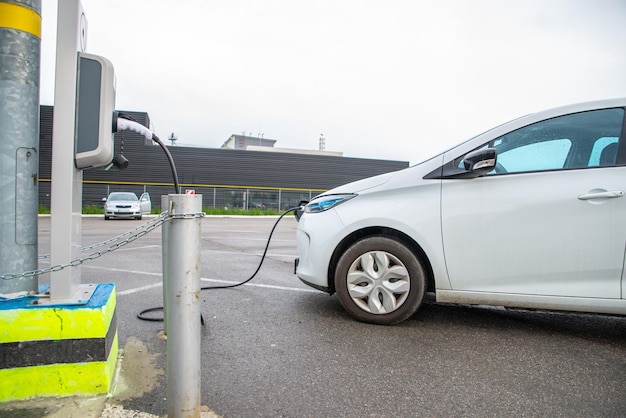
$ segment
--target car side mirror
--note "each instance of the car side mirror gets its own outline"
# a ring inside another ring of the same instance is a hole
[[[423,178],[425,179],[473,179],[481,176],[491,171],[496,167],[497,159],[497,151],[493,148],[483,148],[466,154],[461,163],[456,159],[450,161],[444,165],[434,170]]]
[[[484,148],[469,153],[464,157],[463,162],[465,170],[469,172],[473,172],[479,175],[483,175],[491,171],[495,168],[497,160],[497,151],[493,148]]]

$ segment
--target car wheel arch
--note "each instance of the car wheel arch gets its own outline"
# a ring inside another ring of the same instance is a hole
[[[422,264],[427,279],[426,288],[426,292],[434,292],[435,289],[434,276],[431,264],[426,254],[418,243],[406,234],[396,229],[377,226],[379,227],[370,227],[358,230],[353,232],[347,236],[338,244],[333,252],[328,268],[328,283],[331,294],[335,293],[335,273],[338,261],[346,250],[356,242],[369,237],[378,236],[394,239],[409,248]]]

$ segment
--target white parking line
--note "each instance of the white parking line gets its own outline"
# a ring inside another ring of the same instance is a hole
[[[80,265],[84,268],[98,269],[103,270],[127,273],[141,275],[162,276],[162,273],[160,272],[157,273],[153,272],[138,271],[132,270],[120,269],[108,267],[96,266],[85,264]]]
[[[297,288],[274,285],[260,284],[251,282],[246,284],[242,286],[245,286],[274,289],[279,290],[283,290],[299,292],[305,292],[320,293],[320,291],[312,289],[304,288]],[[230,285],[239,283],[239,282],[223,280],[215,279],[201,278],[201,282],[202,281],[217,283]]]
[[[130,251],[146,249],[157,248],[161,248],[161,246],[159,245],[146,245],[142,246],[132,246],[119,248],[114,251]]]
[[[299,292],[320,293],[318,290],[305,288],[296,288],[284,286],[264,284],[250,282],[243,285],[245,286],[287,291]],[[162,286],[162,281],[151,284],[129,289],[118,291],[115,293],[119,296],[123,296],[140,292]],[[110,268],[95,266],[82,266],[86,267],[119,272],[123,272],[131,274],[157,276],[161,276],[161,273],[156,273]],[[201,278],[201,281],[225,285],[233,285],[241,282],[226,280],[205,278]]]
[[[213,250],[206,250],[206,252],[218,254],[237,254],[247,256],[261,257],[264,253],[248,253],[240,251]],[[275,257],[290,258],[295,259],[297,256],[297,254],[284,254],[272,253],[268,253],[265,257]]]
[[[154,283],[150,285],[147,285],[135,288],[125,290],[116,292],[117,296],[122,296],[131,294],[139,292],[146,290],[152,289],[156,287],[160,287],[162,286],[162,282],[157,282],[159,283]]]
[[[240,237],[236,237],[230,236],[219,237],[211,236],[210,239],[204,238],[205,241],[220,243],[224,241],[240,241],[244,240],[244,238]],[[288,239],[272,238],[270,243],[281,242],[292,243],[295,247],[296,243],[293,239]],[[246,241],[256,241],[267,242],[268,238],[266,237],[259,238],[249,237],[245,237],[245,240]]]

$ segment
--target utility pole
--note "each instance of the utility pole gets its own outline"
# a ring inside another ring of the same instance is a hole
[[[38,220],[39,111],[40,55],[41,31],[41,0],[17,0],[10,2],[0,1],[0,105],[0,194],[4,202],[0,215],[0,274],[16,274],[37,269]],[[0,280],[0,295],[21,292],[38,293],[38,281],[36,276],[5,280]]]

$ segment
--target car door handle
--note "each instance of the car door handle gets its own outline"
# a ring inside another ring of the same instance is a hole
[[[578,196],[579,201],[580,200],[605,199],[612,198],[623,197],[626,192],[618,190],[615,191],[593,191]]]

